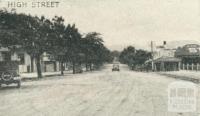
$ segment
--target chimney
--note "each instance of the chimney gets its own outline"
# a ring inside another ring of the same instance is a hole
[[[166,43],[167,45],[166,41],[163,41],[163,47],[166,48]]]
[[[165,46],[166,45],[166,41],[163,41],[163,45]]]

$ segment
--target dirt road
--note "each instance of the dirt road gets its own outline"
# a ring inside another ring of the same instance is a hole
[[[26,82],[22,83],[22,87],[18,89],[11,87],[4,87],[0,89],[0,116],[199,116],[198,111],[200,111],[199,102],[199,96],[198,99],[198,103],[197,112],[189,113],[171,113],[167,111],[168,106],[167,101],[167,87],[169,83],[176,81],[175,79],[162,76],[155,74],[149,73],[135,72],[129,71],[127,67],[122,64],[120,72],[111,72],[112,65],[106,65],[102,71],[96,71],[96,72],[73,75],[67,75],[63,77],[52,77],[47,79],[43,79],[39,81]]]

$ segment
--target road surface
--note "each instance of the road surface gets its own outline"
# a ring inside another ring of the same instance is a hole
[[[197,111],[192,113],[172,113],[167,110],[168,106],[167,101],[167,87],[169,83],[176,81],[175,79],[162,76],[152,73],[146,73],[129,71],[128,66],[121,65],[121,72],[111,72],[112,65],[106,65],[102,71],[97,71],[89,73],[80,74],[74,75],[67,75],[63,77],[52,77],[47,79],[43,79],[38,81],[34,81],[26,82],[22,83],[22,87],[19,89],[11,87],[4,87],[0,89],[0,116],[200,116],[198,113],[199,109],[199,105],[198,103]]]

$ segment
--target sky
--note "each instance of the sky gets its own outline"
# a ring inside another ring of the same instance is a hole
[[[33,15],[44,15],[49,18],[51,18],[56,15],[59,16],[63,16],[66,24],[71,24],[75,23],[79,30],[83,34],[95,31],[101,33],[106,46],[111,49],[121,50],[125,47],[129,45],[133,45],[137,48],[146,49],[150,49],[150,41],[154,41],[160,45],[163,41],[180,41],[185,40],[200,41],[200,0],[0,0],[0,7],[3,8],[4,7],[8,9],[7,2],[15,1],[22,2],[28,2],[28,6],[24,8],[16,8],[17,12],[27,13]],[[36,1],[60,1],[59,6],[55,8],[32,8],[31,3]]]

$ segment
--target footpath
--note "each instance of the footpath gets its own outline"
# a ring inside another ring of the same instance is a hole
[[[182,70],[180,71],[176,71],[162,72],[158,72],[158,74],[173,78],[175,78],[183,80],[190,81],[196,83],[200,83],[200,71],[192,71],[186,70]]]
[[[21,73],[20,76],[22,80],[37,80],[38,78],[37,77],[37,73],[35,72],[33,73]],[[43,77],[49,77],[56,76],[60,76],[61,74],[60,70],[59,72],[42,72]]]

